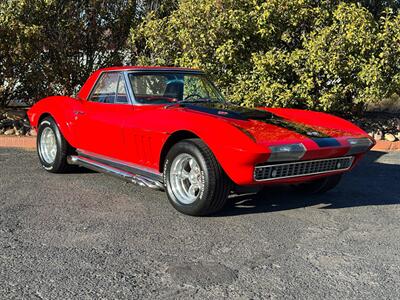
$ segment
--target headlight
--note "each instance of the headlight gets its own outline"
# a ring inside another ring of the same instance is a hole
[[[274,146],[269,146],[271,153],[270,157],[269,157],[268,161],[272,162],[283,161],[292,161],[299,160],[305,154],[306,150],[305,146],[301,143],[296,143],[298,144],[290,144]]]
[[[350,150],[348,151],[347,155],[351,155],[360,153],[368,151],[371,146],[372,146],[373,142],[368,138],[352,138],[347,140],[350,146]]]

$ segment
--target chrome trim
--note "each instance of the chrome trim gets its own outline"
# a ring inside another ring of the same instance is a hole
[[[138,103],[135,98],[133,91],[132,86],[130,82],[128,74],[130,73],[128,71],[124,71],[123,74],[123,75],[125,79],[126,87],[129,95],[130,103],[133,105],[137,105]]]
[[[194,74],[201,75],[205,75],[209,81],[213,84],[213,82],[208,78],[206,73],[205,72],[201,70],[182,69],[175,69],[162,68],[158,69],[148,69],[150,70],[142,69],[130,69],[124,71],[125,74],[128,82],[130,95],[132,98],[132,104],[135,106],[143,106],[156,105],[160,105],[160,104],[148,103],[141,103],[137,101],[136,101],[133,89],[131,83],[129,79],[129,74],[133,73],[141,74],[145,73],[144,74],[148,73],[151,74],[161,72],[167,73]],[[217,90],[219,94],[221,94],[219,90]],[[175,103],[172,104],[178,104],[179,102]],[[162,105],[169,105],[167,104],[161,104]]]
[[[122,74],[125,80],[125,84],[127,84],[126,79],[124,73],[126,72],[122,71],[114,70],[116,71],[101,71],[97,78],[96,82],[93,84],[91,89],[86,100],[88,102],[103,104],[109,105],[113,104],[126,105],[133,105],[134,103],[131,98],[129,94],[128,97],[128,103],[115,102],[113,103],[107,103],[92,101],[90,99],[94,90],[98,83],[104,75],[104,74],[109,73],[118,73]],[[118,86],[118,82],[117,84],[117,88],[116,92],[117,94]]]
[[[323,174],[327,174],[335,172],[343,172],[350,169],[352,166],[354,161],[354,157],[352,156],[347,156],[343,157],[339,157],[328,159],[311,160],[294,162],[290,163],[272,164],[268,165],[256,166],[253,173],[253,179],[258,182],[265,181],[278,180],[287,178],[304,177],[314,175]],[[338,159],[350,159],[350,163],[349,167],[345,168],[326,171],[310,173],[297,175],[288,176],[271,178],[263,179],[256,179],[256,170],[262,168],[267,168],[277,166],[284,166],[297,164],[298,165],[312,162],[327,161],[336,160]]]
[[[158,181],[141,175],[135,174],[121,170],[105,164],[80,156],[68,156],[68,163],[73,165],[77,165],[96,171],[108,174],[113,176],[138,185],[141,186],[145,186],[153,189],[160,190],[164,190],[164,187],[162,183]]]
[[[145,176],[162,182],[163,181],[163,177],[162,173],[160,173],[152,169],[141,166],[133,163],[129,163],[121,160],[98,154],[85,150],[77,149],[78,155],[109,166],[131,173]]]
[[[131,73],[157,73],[162,72],[177,73],[196,74],[206,74],[204,71],[200,70],[193,69],[187,68],[174,68],[164,67],[166,68],[148,69],[144,69],[146,68],[140,69],[131,68],[133,69],[127,69],[123,70],[124,72]]]

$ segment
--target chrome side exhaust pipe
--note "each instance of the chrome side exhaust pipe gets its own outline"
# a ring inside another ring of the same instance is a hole
[[[90,169],[94,171],[104,173],[124,180],[128,182],[136,184],[136,185],[148,187],[157,190],[164,190],[164,186],[161,182],[144,176],[131,173],[105,164],[85,157],[73,155],[68,157],[68,163],[72,165],[76,165]]]

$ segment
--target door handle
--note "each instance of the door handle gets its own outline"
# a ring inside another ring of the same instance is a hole
[[[85,113],[82,111],[74,111],[74,115],[76,116],[80,115],[84,115]]]

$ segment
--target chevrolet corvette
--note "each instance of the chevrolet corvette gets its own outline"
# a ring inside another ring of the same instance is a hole
[[[101,69],[92,74],[75,97],[55,96],[40,100],[28,112],[30,122],[37,131],[37,152],[42,167],[49,172],[58,173],[66,172],[75,165],[110,174],[139,185],[166,191],[170,203],[180,212],[191,215],[205,215],[212,214],[222,209],[230,194],[263,189],[272,184],[286,184],[298,191],[312,194],[325,192],[335,187],[340,181],[342,174],[350,170],[375,143],[364,131],[346,120],[325,113],[295,109],[261,107],[252,109],[228,103],[204,72],[195,69],[168,67],[136,67],[116,67]]]

